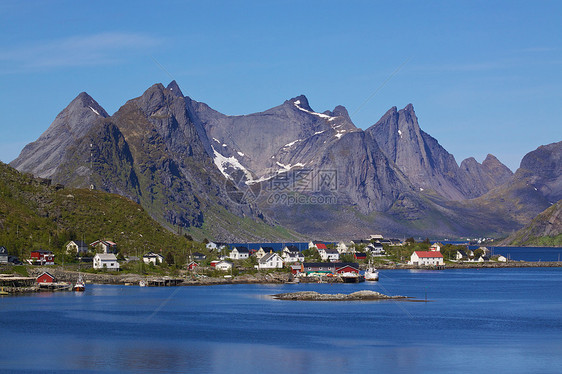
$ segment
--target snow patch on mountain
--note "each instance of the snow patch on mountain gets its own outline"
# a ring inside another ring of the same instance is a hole
[[[228,179],[232,180],[233,178],[228,174],[227,169],[229,167],[235,168],[243,171],[247,179],[250,180],[252,179],[252,174],[242,165],[240,163],[234,156],[226,157],[217,151],[211,146],[214,153],[214,162],[222,174]]]
[[[301,104],[300,100],[296,100],[294,103],[295,107],[300,110],[307,113],[321,118],[326,119],[329,121],[331,121],[337,118],[337,117],[330,116],[322,113],[313,112],[301,107],[300,104]]]

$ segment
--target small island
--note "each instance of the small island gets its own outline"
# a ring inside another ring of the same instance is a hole
[[[272,295],[274,299],[285,300],[317,301],[364,301],[377,300],[400,299],[409,299],[405,296],[390,296],[382,294],[378,292],[366,290],[362,290],[348,294],[323,294],[313,291],[305,291]]]

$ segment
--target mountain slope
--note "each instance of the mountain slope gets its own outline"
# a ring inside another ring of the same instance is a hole
[[[58,166],[65,155],[68,147],[86,132],[98,121],[109,116],[105,110],[92,98],[87,93],[82,92],[62,111],[60,112],[50,126],[37,140],[25,146],[18,158],[11,162],[11,165],[19,170],[24,170],[38,177],[49,178],[55,173]]]
[[[62,158],[54,173],[50,176],[54,182],[76,187],[93,187],[106,191],[123,195],[139,203],[157,220],[168,227],[193,228],[202,233],[207,213],[213,216],[215,225],[211,230],[203,231],[217,240],[232,240],[244,237],[261,240],[264,232],[282,238],[294,237],[283,230],[277,229],[275,223],[261,212],[255,205],[238,203],[230,198],[225,191],[228,182],[215,166],[201,137],[206,137],[203,129],[191,120],[185,99],[173,81],[166,89],[160,84],[154,85],[139,97],[128,101],[113,115],[98,121],[83,129],[81,137],[69,140]],[[238,221],[250,216],[255,225],[238,225]],[[234,237],[231,232],[235,232],[240,236]],[[239,227],[250,230],[246,232]]]
[[[122,252],[134,255],[139,251],[159,250],[183,252],[185,248],[195,244],[182,237],[166,230],[156,222],[137,204],[118,195],[84,189],[61,188],[51,186],[43,179],[33,179],[0,162],[0,241],[13,255],[28,256],[30,249],[40,249],[61,250],[67,241],[80,239],[88,242],[105,238],[115,241]]]
[[[504,245],[527,246],[562,246],[562,199],[555,204],[541,213],[531,221],[528,225],[514,233],[501,243]]]

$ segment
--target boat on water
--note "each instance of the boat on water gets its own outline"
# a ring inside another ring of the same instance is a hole
[[[364,277],[366,281],[378,281],[379,279],[379,274],[376,268],[369,263],[369,267],[365,270]]]
[[[142,287],[146,287],[147,285],[147,284],[144,280],[140,280],[142,281],[139,281],[139,286]]]
[[[73,291],[77,291],[80,292],[85,291],[85,284],[81,275],[80,274],[77,281],[73,287]]]
[[[339,274],[344,282],[345,283],[358,283],[363,282],[365,281],[365,277],[363,275],[353,272],[347,272]]]

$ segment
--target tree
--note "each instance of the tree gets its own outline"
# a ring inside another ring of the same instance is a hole
[[[407,238],[405,242],[408,244],[413,244],[415,243],[415,239],[412,237],[408,238]]]
[[[340,255],[340,260],[343,262],[354,262],[355,260],[354,256],[351,254],[346,254],[348,253]]]
[[[168,265],[173,265],[174,263],[174,257],[171,251],[168,251],[165,257],[165,260]]]
[[[477,248],[479,249],[474,250],[474,256],[476,259],[485,254],[484,250],[481,249],[481,248]]]

